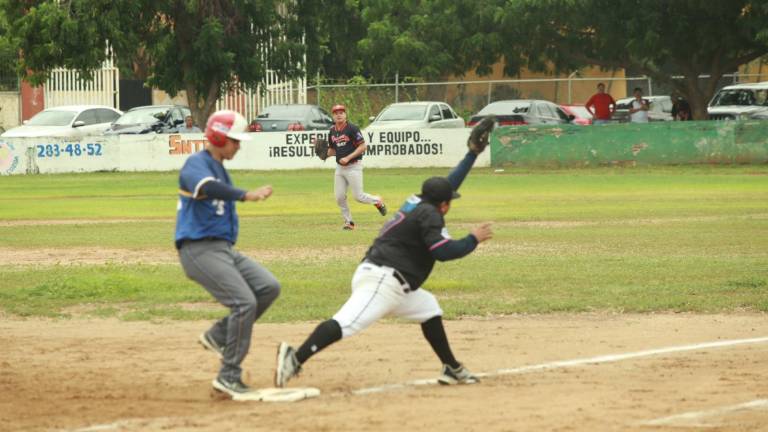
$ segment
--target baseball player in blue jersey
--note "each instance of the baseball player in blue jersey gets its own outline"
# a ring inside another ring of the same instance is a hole
[[[187,276],[200,284],[219,302],[230,309],[230,314],[217,322],[199,337],[199,341],[205,348],[218,354],[221,359],[221,369],[212,384],[214,389],[234,399],[247,400],[251,390],[241,379],[241,364],[249,350],[253,324],[270,306],[279,295],[280,285],[276,279],[266,268],[235,250],[239,226],[234,201],[257,201],[267,199],[272,193],[272,186],[264,186],[252,191],[246,191],[234,187],[223,162],[232,159],[240,148],[240,142],[251,139],[246,132],[247,123],[241,114],[231,111],[218,111],[210,116],[204,133],[209,142],[204,150],[190,156],[182,167],[179,177],[179,195],[175,240],[181,264]]]
[[[347,190],[351,188],[354,199],[360,203],[373,204],[382,216],[386,215],[387,209],[381,197],[363,192],[363,172],[362,159],[367,146],[362,133],[357,126],[347,121],[347,115],[345,105],[335,105],[332,109],[334,123],[329,132],[328,142],[329,146],[328,156],[335,156],[337,163],[334,180],[334,189],[336,200],[345,222],[343,229],[352,231],[355,227],[347,201]]]
[[[457,240],[451,238],[445,226],[444,216],[448,213],[453,199],[460,198],[457,190],[472,167],[478,155],[485,147],[496,119],[486,118],[474,128],[468,141],[469,152],[447,177],[432,177],[422,184],[421,194],[411,196],[393,217],[385,224],[352,277],[352,293],[348,300],[332,318],[320,324],[297,350],[283,342],[278,346],[275,385],[282,388],[289,379],[299,373],[303,364],[311,357],[333,343],[362,331],[384,316],[391,315],[419,322],[424,336],[443,365],[438,381],[442,384],[470,384],[478,382],[477,378],[455,358],[450,348],[441,317],[443,313],[434,295],[421,287],[431,272],[436,260],[445,261],[461,258],[472,252],[478,244],[493,237],[489,223],[475,226],[465,238]]]

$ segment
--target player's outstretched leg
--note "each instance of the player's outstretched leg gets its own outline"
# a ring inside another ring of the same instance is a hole
[[[318,353],[330,345],[342,339],[343,335],[340,324],[334,319],[329,319],[319,324],[312,333],[298,349],[295,349],[284,342],[279,345],[277,355],[277,363],[275,375],[275,385],[282,388],[288,380],[296,375],[301,371],[301,367],[309,358]]]

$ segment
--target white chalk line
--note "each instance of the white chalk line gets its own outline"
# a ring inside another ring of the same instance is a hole
[[[558,361],[507,369],[499,369],[494,372],[474,374],[480,378],[518,374],[586,365],[617,362],[630,359],[648,357],[659,355],[715,348],[729,347],[748,344],[768,343],[768,337],[730,340],[669,347],[621,354],[606,355],[562,361]],[[360,389],[349,392],[337,392],[326,395],[326,397],[335,397],[353,395],[364,395],[404,389],[410,387],[415,387],[431,385],[438,385],[437,379],[421,379],[395,384],[390,384]],[[69,430],[69,432],[96,432],[116,429],[141,422],[145,422],[149,419],[126,419],[112,423],[95,425],[77,429]],[[153,420],[171,420],[168,416]]]
[[[662,426],[691,421],[699,421],[705,418],[710,417],[719,416],[737,411],[750,410],[768,409],[768,399],[757,399],[752,401],[735,405],[720,407],[704,411],[694,411],[670,416],[642,422],[638,425],[657,426]],[[694,424],[690,426],[706,427],[706,424]]]
[[[543,370],[556,369],[593,364],[611,363],[630,359],[648,357],[657,355],[700,350],[705,349],[727,347],[748,344],[764,343],[768,342],[768,337],[730,340],[670,347],[619,354],[607,355],[562,361],[558,361],[509,369],[500,369],[494,372],[474,374],[480,378],[507,375],[520,374]],[[367,394],[399,389],[416,386],[431,385],[438,384],[436,379],[410,381],[399,384],[392,384],[366,388],[352,391],[351,394]]]

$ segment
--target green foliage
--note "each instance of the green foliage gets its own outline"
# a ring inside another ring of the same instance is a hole
[[[623,68],[650,76],[658,82],[670,85],[691,102],[695,118],[706,118],[706,104],[714,93],[718,81],[723,74],[736,71],[739,66],[768,53],[768,41],[759,39],[758,34],[766,29],[768,14],[763,2],[748,0],[720,2],[652,0],[640,3],[629,0],[618,1],[598,0],[577,1],[561,0],[542,1],[534,0],[507,2],[497,32],[505,43],[497,53],[505,60],[505,73],[516,73],[522,64],[538,70],[572,71],[586,65],[596,65],[607,68]],[[700,74],[712,75],[709,81],[695,79]],[[673,81],[670,75],[683,75],[686,79]]]
[[[300,0],[295,2],[295,12],[301,24],[307,46],[307,76],[313,77],[319,74],[331,77],[349,77],[363,72],[363,66],[355,44],[366,35],[366,27],[361,17],[362,0]]]
[[[2,5],[10,21],[10,40],[15,42],[23,53],[18,72],[34,84],[44,83],[53,68],[64,67],[75,69],[87,80],[106,58],[108,42],[124,67],[135,63],[149,67],[147,82],[173,95],[182,90],[186,91],[191,108],[198,124],[203,124],[223,91],[236,85],[255,86],[265,80],[266,65],[283,77],[294,77],[302,74],[305,46],[297,17],[288,12],[282,17],[278,12],[278,3],[273,0],[228,1],[224,0],[198,1],[167,0],[159,1],[135,0],[40,0],[34,1],[6,0]]]
[[[483,31],[482,28],[470,27],[472,19],[481,13],[483,1],[460,1],[438,0],[425,2],[408,0],[387,1],[373,0],[364,3],[362,15],[368,30],[364,38],[359,41],[357,45],[367,71],[376,78],[391,81],[396,72],[403,76],[414,76],[426,79],[432,79],[451,73],[463,73],[474,61],[465,57],[462,41],[467,37]]]

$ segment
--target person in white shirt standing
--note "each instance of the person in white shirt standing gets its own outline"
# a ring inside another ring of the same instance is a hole
[[[635,123],[649,123],[648,109],[649,111],[649,102],[642,98],[642,89],[637,86],[634,90],[634,96],[635,98],[632,102],[629,110],[630,116],[630,122]]]

